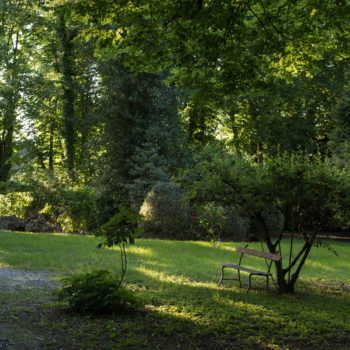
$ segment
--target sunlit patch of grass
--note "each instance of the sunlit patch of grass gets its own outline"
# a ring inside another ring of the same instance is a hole
[[[145,257],[150,257],[154,256],[154,254],[151,249],[137,246],[134,245],[134,246],[129,247],[128,250],[129,253],[133,253],[139,255],[141,255]]]

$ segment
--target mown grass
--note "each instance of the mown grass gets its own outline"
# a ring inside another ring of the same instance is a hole
[[[135,246],[128,247],[128,273],[126,277],[127,287],[135,290],[146,305],[145,311],[137,311],[133,314],[98,318],[66,314],[59,305],[50,305],[44,313],[39,307],[32,315],[40,313],[42,333],[55,342],[46,344],[46,348],[56,348],[61,340],[67,337],[72,340],[70,348],[92,348],[139,349],[143,348],[176,349],[180,347],[187,349],[350,349],[350,244],[346,242],[332,242],[331,246],[338,252],[338,257],[324,248],[315,248],[312,252],[293,295],[281,295],[263,290],[264,279],[255,278],[253,282],[254,289],[247,294],[233,282],[217,287],[219,272],[218,261],[236,262],[238,255],[234,252],[235,246],[244,244],[224,242],[218,247],[206,242],[187,242],[138,239]],[[0,232],[0,265],[34,271],[44,270],[53,272],[56,279],[72,274],[105,268],[119,272],[119,260],[118,251],[114,249],[97,249],[98,239],[88,236],[17,233]],[[243,264],[258,268],[264,267],[265,260],[246,257]],[[281,248],[288,252],[289,245],[287,240]],[[252,242],[251,248],[261,249],[260,244]]]

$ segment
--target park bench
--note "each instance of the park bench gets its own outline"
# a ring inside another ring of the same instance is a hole
[[[236,247],[236,252],[240,253],[239,262],[238,260],[238,265],[235,264],[219,262],[220,265],[222,265],[221,270],[221,276],[218,285],[220,285],[223,280],[238,280],[240,287],[242,287],[240,273],[241,271],[249,273],[249,279],[248,286],[246,292],[247,294],[251,286],[251,278],[253,275],[265,277],[266,279],[266,286],[269,291],[269,277],[272,275],[270,271],[273,261],[279,261],[282,257],[279,255],[265,252],[246,248],[249,246],[245,247]],[[247,267],[241,266],[242,259],[244,254],[250,255],[258,257],[263,258],[271,261],[267,265],[267,271],[260,271],[252,269]],[[224,278],[224,268],[232,268],[237,270],[238,274],[238,278]]]

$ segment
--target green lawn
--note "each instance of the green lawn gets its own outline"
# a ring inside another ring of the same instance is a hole
[[[128,248],[128,270],[126,281],[128,288],[134,289],[146,305],[145,311],[138,311],[130,315],[92,318],[87,316],[71,315],[62,311],[62,306],[53,304],[36,311],[42,317],[40,325],[43,334],[50,338],[55,334],[58,340],[68,336],[73,342],[70,348],[102,349],[152,349],[315,349],[348,349],[350,345],[350,242],[332,242],[331,246],[338,252],[339,258],[324,248],[314,248],[301,276],[295,295],[281,295],[263,290],[264,279],[253,278],[253,289],[247,294],[233,282],[217,287],[219,272],[218,261],[237,262],[238,256],[234,251],[236,246],[245,243],[223,243],[218,247],[206,242],[187,242],[139,239],[134,246]],[[119,260],[118,251],[111,249],[96,249],[98,239],[89,236],[18,233],[0,232],[0,265],[34,271],[43,270],[54,272],[56,279],[75,273],[105,268],[118,272]],[[243,259],[244,265],[264,267],[264,259],[248,258]],[[260,244],[252,243],[248,247],[261,249]],[[56,348],[49,340],[46,348]],[[288,251],[287,241],[282,248]]]

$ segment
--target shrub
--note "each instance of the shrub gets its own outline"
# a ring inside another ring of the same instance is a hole
[[[26,192],[12,192],[5,194],[0,194],[0,216],[11,216],[13,215],[20,218],[24,218],[28,208],[31,204],[33,202],[33,198],[30,193]]]
[[[197,219],[202,230],[201,234],[201,238],[208,238],[214,241],[219,241],[222,239],[228,239],[234,241],[251,241],[256,237],[250,230],[251,227],[249,218],[243,217],[235,207],[225,207],[212,203],[207,203],[207,204],[197,207],[195,213],[195,218]]]
[[[96,203],[96,215],[89,218],[88,225],[89,227],[96,228],[101,226],[105,223],[116,213],[117,209],[117,205],[115,201],[111,192],[105,191],[97,191],[95,203]]]
[[[92,218],[96,216],[96,204],[95,200],[96,198],[94,190],[88,186],[75,186],[73,187],[69,187],[60,191],[59,192],[60,202],[59,204],[61,212],[62,217],[66,219],[70,225],[66,227],[62,225],[63,229],[67,232],[82,232],[88,230],[88,221],[93,224]]]
[[[198,207],[195,218],[196,216],[199,221],[200,226],[204,229],[211,241],[221,241],[221,234],[225,226],[227,221],[227,217],[225,209],[221,206],[214,203],[208,203]]]
[[[222,230],[222,237],[225,239],[229,239],[235,241],[249,241],[253,240],[254,236],[250,233],[250,224],[251,220],[248,218],[241,215],[238,210],[234,207],[225,207],[225,211],[227,219],[224,226]]]
[[[96,207],[96,195],[94,189],[88,186],[76,185],[72,185],[70,181],[63,175],[58,174],[55,176],[51,173],[38,171],[29,177],[23,178],[17,178],[25,189],[26,194],[31,200],[24,201],[19,204],[24,215],[31,213],[41,213],[49,220],[56,221],[60,223],[65,232],[82,232],[87,230],[89,224],[93,225],[96,221],[97,212]]]
[[[100,270],[89,273],[81,274],[68,278],[62,280],[63,286],[58,293],[58,301],[64,301],[68,302],[69,306],[73,311],[85,313],[114,313],[122,311],[132,307],[141,307],[142,303],[136,298],[134,293],[119,285],[120,280],[119,276],[113,274],[106,270]]]
[[[185,203],[183,196],[184,192],[175,184],[167,182],[158,182],[147,195],[139,212],[144,216],[143,227],[146,233],[154,234],[164,238],[185,239],[193,239],[200,231],[198,223],[194,218],[189,208]]]

